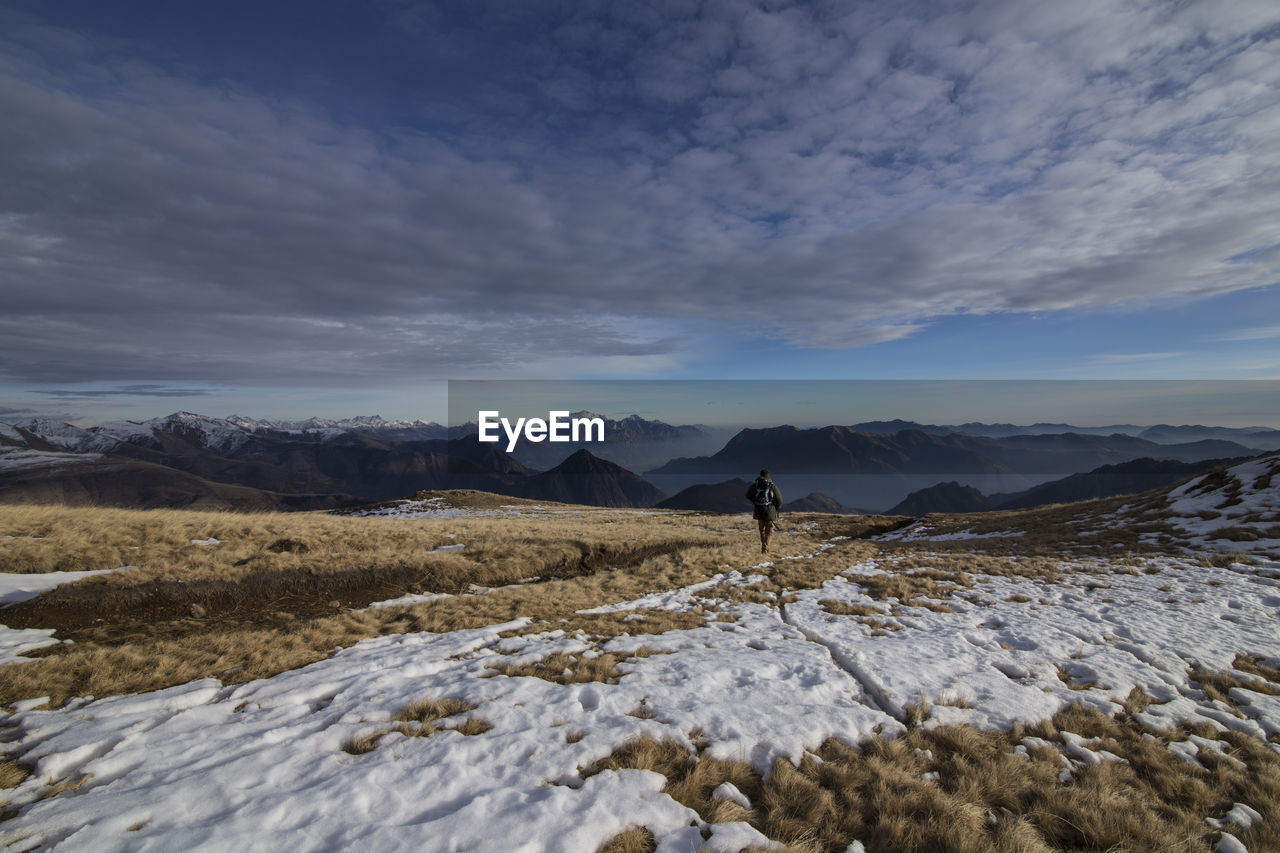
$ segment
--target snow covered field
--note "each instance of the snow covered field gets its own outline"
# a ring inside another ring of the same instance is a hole
[[[77,700],[57,711],[25,703],[7,719],[4,751],[35,771],[4,796],[18,813],[0,825],[5,850],[430,850],[593,851],[628,827],[647,827],[661,851],[781,849],[745,821],[711,823],[661,791],[667,779],[644,770],[583,771],[643,734],[768,772],[779,758],[796,764],[831,737],[852,745],[900,733],[922,717],[926,728],[954,723],[999,730],[1048,718],[1075,703],[1115,716],[1137,688],[1149,701],[1132,716],[1154,734],[1180,723],[1203,724],[1218,736],[1191,735],[1167,745],[1176,758],[1196,767],[1228,751],[1227,731],[1256,737],[1280,754],[1280,689],[1239,666],[1242,655],[1264,668],[1280,668],[1280,562],[1269,558],[1205,561],[1192,552],[1131,559],[1063,558],[1053,580],[969,572],[970,585],[901,602],[869,594],[877,579],[930,571],[930,561],[899,549],[849,566],[816,589],[743,596],[764,582],[778,560],[728,568],[711,581],[611,605],[613,611],[667,610],[717,614],[698,628],[601,640],[557,630],[518,634],[528,620],[444,633],[409,633],[364,640],[308,667],[230,687],[209,679],[148,694]],[[616,679],[578,683],[498,673],[558,655],[579,663],[610,653],[621,660]],[[1060,780],[1119,757],[1070,731],[1050,745],[1063,752]],[[1211,817],[1217,850],[1244,849],[1235,837],[1261,817],[1262,803],[1240,802]],[[1256,524],[1274,524],[1274,489],[1251,469],[1242,503]],[[460,711],[423,728],[401,722],[404,709],[425,698],[461,700]],[[1190,484],[1172,495],[1180,514],[1202,520],[1209,491]],[[1191,676],[1204,670],[1236,679],[1226,702]],[[1202,545],[1213,531],[1196,525],[1187,531]],[[928,533],[917,529],[908,540],[927,551]],[[1047,745],[1029,736],[1013,754]],[[745,799],[730,785],[719,797]]]

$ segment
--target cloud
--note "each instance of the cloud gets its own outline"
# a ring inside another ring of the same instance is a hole
[[[259,81],[172,67],[134,48],[15,18],[0,52],[0,186],[0,273],[7,299],[0,327],[0,376],[43,385],[96,381],[181,387],[192,382],[394,383],[404,378],[674,365],[715,345],[710,338],[774,337],[796,347],[858,347],[909,336],[946,315],[1107,308],[1198,298],[1274,283],[1271,224],[1280,219],[1280,49],[1274,36],[1280,13],[1272,4],[1137,6],[1101,0],[1086,4],[895,4],[765,6],[744,2],[510,10],[484,31],[472,22],[449,54],[460,64],[500,51],[513,69],[461,75],[459,92],[438,95],[385,78],[396,120],[371,120],[351,105],[280,92]],[[405,9],[399,24],[448,34],[441,16]]]
[[[128,397],[138,396],[145,397],[185,397],[210,395],[210,389],[200,388],[175,388],[152,384],[134,384],[111,389],[75,390],[71,389],[39,390],[34,393],[60,399],[74,399],[123,396]]]
[[[1185,352],[1148,352],[1146,353],[1119,353],[1097,354],[1092,357],[1091,361],[1096,364],[1104,365],[1137,363],[1169,359],[1187,355]]]
[[[1265,340],[1280,338],[1280,326],[1267,326],[1241,329],[1231,333],[1215,336],[1209,339],[1216,341],[1233,342]]]

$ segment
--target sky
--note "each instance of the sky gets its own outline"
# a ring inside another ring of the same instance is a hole
[[[861,380],[866,379],[1278,379],[1280,370],[1280,5],[1270,0],[1203,2],[562,2],[121,2],[0,0],[0,421],[52,415],[87,422],[184,410],[272,418],[364,415],[445,420],[447,379]]]

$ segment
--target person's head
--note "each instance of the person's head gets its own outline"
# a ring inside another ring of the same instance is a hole
[[[770,479],[770,473],[768,469],[761,469],[759,476],[764,479]]]

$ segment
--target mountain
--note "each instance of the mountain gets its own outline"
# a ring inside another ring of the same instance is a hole
[[[1129,424],[1094,427],[1083,427],[1061,423],[1039,423],[1023,426],[1006,423],[992,423],[970,422],[959,425],[934,425],[896,419],[888,421],[868,421],[851,426],[853,430],[889,434],[911,429],[939,435],[960,434],[982,437],[999,438],[1017,435],[1035,435],[1065,433],[1108,435],[1115,434],[1138,435],[1145,427]]]
[[[1139,434],[1141,438],[1163,444],[1209,440],[1228,440],[1256,450],[1273,450],[1280,449],[1280,431],[1264,427],[1230,428],[1196,425],[1173,426],[1162,424],[1146,428]]]
[[[464,487],[500,490],[531,472],[515,461],[473,441],[392,441],[345,429],[328,436],[304,436],[266,429],[251,431],[231,421],[182,412],[145,422],[120,422],[84,429],[70,425],[36,421],[0,429],[0,493],[8,500],[28,500],[35,496],[93,496],[96,500],[119,505],[191,505],[220,490],[210,484],[241,487],[278,495],[306,496],[312,505],[384,500],[427,488]],[[250,503],[255,506],[298,503],[274,497],[255,496]],[[84,485],[99,478],[115,478],[121,485],[88,488]]]
[[[699,484],[691,486],[656,504],[658,508],[678,509],[731,514],[751,511],[751,503],[745,499],[745,494],[750,484],[741,478],[736,478],[715,484]]]
[[[1224,466],[1240,462],[1241,458],[1207,460],[1196,462],[1180,462],[1175,460],[1145,458],[1115,465],[1102,466],[1094,470],[1037,486],[1014,495],[993,495],[998,509],[1017,509],[1049,504],[1065,503],[1124,494],[1134,494],[1173,484],[1185,478]]]
[[[389,421],[377,415],[335,420],[315,417],[299,421],[275,421],[255,419],[239,415],[231,415],[227,421],[243,429],[253,432],[284,433],[304,438],[325,439],[346,432],[359,432],[381,438],[397,440],[438,440],[450,437],[447,428],[440,424],[418,419],[411,421]]]
[[[986,511],[994,508],[992,500],[976,488],[962,485],[954,481],[948,481],[910,494],[902,501],[887,511],[887,515],[907,515],[919,517],[932,512],[951,513],[965,513]]]
[[[929,488],[913,492],[887,513],[920,516],[930,513],[961,513],[1030,508],[1050,504],[1067,503],[1117,495],[1140,493],[1175,483],[1188,477],[1227,465],[1238,463],[1241,459],[1214,459],[1197,462],[1185,462],[1145,458],[1119,464],[1102,466],[1089,472],[1076,474],[1017,493],[986,495],[974,488],[953,482],[940,483]]]
[[[813,492],[798,500],[783,505],[786,512],[812,512],[838,514],[869,515],[877,514],[869,510],[860,509],[846,506],[835,499],[821,492]]]
[[[356,503],[357,499],[349,494],[283,494],[234,484],[214,482],[185,472],[147,462],[89,454],[68,454],[55,465],[5,466],[6,454],[0,454],[0,502],[81,505],[125,506],[133,508],[181,508],[234,511],[279,511],[332,509]]]
[[[403,440],[383,438],[368,430],[406,430],[383,421],[269,423],[246,418],[220,419],[181,412],[149,421],[108,424],[87,429],[47,421],[0,427],[0,499],[93,502],[131,506],[217,506],[255,508],[318,508],[386,500],[423,490],[469,488],[513,496],[602,506],[647,507],[662,499],[662,493],[631,471],[581,450],[540,475],[493,443],[480,442],[475,434],[455,439]]]
[[[574,442],[537,442],[521,441],[512,454],[528,467],[544,469],[554,467],[578,450],[587,449],[596,457],[609,460],[631,470],[646,470],[683,455],[711,453],[720,448],[731,434],[729,430],[693,425],[674,426],[659,420],[648,420],[635,414],[616,420],[585,411],[570,413],[570,418],[601,418],[604,423],[604,441]],[[451,437],[475,434],[478,428],[474,422],[451,428]]]
[[[988,438],[958,434],[940,435],[912,429],[890,434],[862,432],[839,425],[804,430],[790,425],[772,428],[740,430],[719,452],[707,457],[678,458],[648,473],[655,474],[746,474],[765,466],[793,474],[920,474],[963,475],[1015,473],[1036,474],[1075,473],[1148,456],[1188,461],[1251,455],[1247,447],[1231,442],[1212,439],[1168,446],[1120,433],[1105,436],[1064,433]]]
[[[614,463],[599,458],[584,449],[574,453],[553,469],[529,476],[517,486],[518,496],[532,499],[611,507],[651,507],[663,498],[663,493],[634,473]]]
[[[765,467],[790,473],[848,473],[881,474],[909,472],[924,473],[943,470],[967,473],[1004,473],[1007,469],[965,446],[969,438],[934,435],[917,430],[907,430],[891,435],[855,431],[843,425],[804,430],[790,425],[763,429],[744,429],[732,438],[722,450],[709,457],[675,459],[651,472],[655,474],[747,473]]]
[[[735,478],[724,482],[709,485],[703,484],[694,485],[657,504],[658,508],[680,509],[731,514],[751,512],[751,503],[744,497],[750,484],[741,478]],[[866,515],[874,513],[845,506],[833,498],[819,492],[815,492],[797,500],[783,503],[783,512],[811,512]]]

